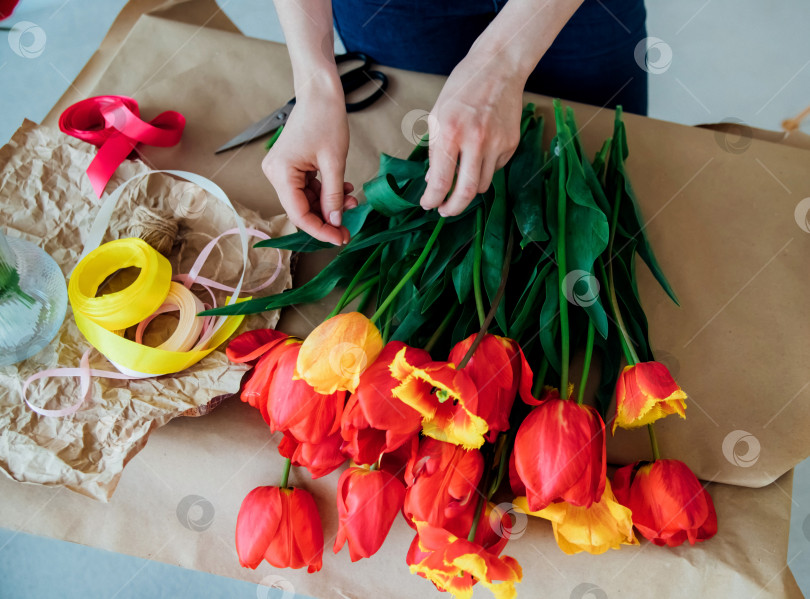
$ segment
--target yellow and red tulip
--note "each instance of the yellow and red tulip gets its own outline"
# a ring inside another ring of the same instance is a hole
[[[310,333],[304,341],[298,356],[295,376],[305,381],[321,394],[330,394],[343,390],[354,392],[358,385],[361,375],[376,359],[383,348],[383,340],[377,327],[365,316],[357,312],[351,312],[337,315],[323,322]]]
[[[653,361],[639,363],[625,367],[617,382],[616,393],[616,415],[612,427],[613,434],[618,426],[627,429],[640,427],[651,423],[670,414],[677,414],[684,419],[687,395],[678,385],[666,367],[661,363]]]
[[[521,424],[516,435],[514,450],[516,472],[525,486],[529,511],[539,511],[554,502],[565,501],[575,506],[588,507],[601,498],[605,485],[606,465],[604,423],[598,413],[591,407],[578,404],[574,401],[551,397],[533,409]]]
[[[522,580],[522,570],[520,564],[512,557],[499,555],[504,544],[499,541],[494,547],[488,548],[478,543],[461,538],[442,528],[436,527],[422,521],[415,521],[417,533],[406,558],[411,571],[430,580],[439,590],[450,592],[457,599],[471,599],[473,594],[473,584],[480,583],[491,591],[496,599],[513,599],[517,596],[514,584]],[[490,523],[483,517],[479,526],[490,527]]]
[[[339,480],[337,487],[337,507],[339,523],[334,548],[336,554],[348,542],[351,560],[356,561],[362,558],[367,558],[376,553],[382,545],[396,516],[402,507],[405,493],[405,486],[391,474],[381,470],[372,471],[362,468],[352,467],[344,471]]]
[[[466,449],[476,449],[484,443],[484,435],[487,431],[487,422],[476,414],[478,407],[478,394],[475,384],[466,372],[457,370],[452,363],[444,362],[411,363],[412,354],[403,347],[396,355],[390,367],[391,374],[402,382],[392,390],[394,395],[421,415],[423,434],[438,440],[460,445]]]
[[[478,390],[478,403],[475,414],[487,422],[488,427],[487,440],[494,442],[498,433],[509,429],[509,416],[518,391],[525,400],[531,399],[532,372],[520,347],[516,341],[503,337],[487,334],[483,338],[470,359],[461,371],[469,375]],[[449,354],[448,361],[458,365],[471,346],[476,335],[471,336],[455,345]]]
[[[681,461],[669,459],[660,459],[650,463],[639,462],[621,468],[614,473],[613,486],[617,499],[632,511],[634,525],[643,536],[657,545],[677,546],[688,540],[690,544],[709,539],[717,533],[717,518],[712,498],[688,466]]]
[[[308,572],[318,571],[322,568],[323,538],[322,525],[314,500],[310,494],[300,489],[264,486],[254,489],[243,500],[238,514],[236,528],[236,546],[240,565],[254,569],[265,559],[272,566],[279,568],[298,568],[307,567]]]
[[[513,503],[516,507],[532,515],[551,521],[555,539],[561,550],[570,555],[585,551],[592,554],[601,554],[610,549],[618,549],[623,545],[639,545],[633,531],[633,524],[631,510],[617,502],[609,483],[607,482],[600,500],[589,507],[574,506],[566,502],[552,503],[542,510],[534,512],[530,511],[525,497],[517,497]]]

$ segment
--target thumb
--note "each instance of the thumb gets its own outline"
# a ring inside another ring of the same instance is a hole
[[[320,198],[321,211],[325,222],[335,227],[339,227],[341,223],[344,200],[344,185],[345,163],[330,161],[324,163],[321,168],[321,176],[322,182]]]

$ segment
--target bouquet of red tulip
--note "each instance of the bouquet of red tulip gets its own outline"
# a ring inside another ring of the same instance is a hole
[[[709,539],[716,531],[716,517],[710,496],[685,463],[660,457],[652,423],[672,413],[685,417],[685,395],[665,366],[654,360],[636,284],[635,255],[640,256],[673,301],[677,300],[653,254],[625,167],[628,150],[620,108],[616,113],[614,133],[591,161],[581,145],[573,112],[554,101],[556,134],[544,152],[542,121],[531,104],[523,111],[520,146],[506,166],[461,216],[444,218],[420,208],[428,162],[426,143],[420,143],[406,161],[382,155],[379,176],[364,185],[367,203],[347,212],[343,219],[353,238],[315,278],[297,289],[211,311],[216,314],[257,312],[320,299],[337,287],[346,288],[331,315],[303,341],[274,330],[249,331],[233,340],[226,351],[233,362],[253,364],[240,391],[241,399],[258,409],[271,430],[284,433],[277,450],[288,460],[279,486],[255,488],[242,503],[236,526],[236,543],[241,565],[254,568],[264,559],[276,567],[321,569],[323,538],[317,507],[305,489],[287,487],[290,466],[303,466],[317,479],[352,461],[337,485],[338,532],[334,552],[347,543],[353,562],[377,553],[399,511],[416,533],[406,557],[410,570],[458,597],[470,598],[475,582],[486,586],[499,598],[514,597],[523,572],[515,559],[501,554],[511,534],[516,509],[549,520],[562,551],[598,553],[638,543],[632,529],[657,544],[674,546]],[[606,475],[605,423],[615,389],[616,407],[611,430],[648,426],[653,458],[617,469],[611,484]],[[300,232],[258,245],[312,252],[327,246]],[[592,397],[585,397],[594,350],[601,355],[600,381]],[[584,354],[576,386],[569,371],[574,349]],[[514,501],[495,505],[492,498],[509,492]],[[355,311],[342,312],[357,299]]]

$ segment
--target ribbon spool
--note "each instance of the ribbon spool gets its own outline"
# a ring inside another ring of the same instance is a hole
[[[223,190],[209,179],[190,172],[171,170],[156,170],[138,174],[121,184],[102,204],[88,234],[83,252],[70,278],[68,293],[77,326],[91,345],[107,357],[119,372],[91,369],[89,365],[89,349],[82,357],[80,367],[50,369],[35,374],[23,383],[23,397],[27,405],[38,414],[57,417],[76,413],[89,394],[91,376],[120,379],[136,379],[180,372],[207,356],[236,331],[245,315],[198,318],[197,313],[206,306],[189,290],[192,285],[199,284],[211,295],[212,306],[216,305],[214,289],[229,292],[226,306],[239,301],[248,261],[248,235],[267,240],[268,234],[247,228]],[[126,187],[135,180],[156,173],[169,174],[196,184],[228,207],[234,215],[237,227],[224,232],[210,241],[202,250],[188,274],[171,275],[171,267],[167,259],[140,238],[121,239],[100,245],[116,205]],[[214,246],[224,237],[238,233],[241,243],[242,269],[239,281],[234,288],[199,275]],[[79,377],[81,381],[81,400],[65,408],[50,410],[33,405],[27,398],[27,390],[32,381],[52,377]],[[141,345],[144,331],[155,316],[177,309],[181,312],[178,326],[170,337],[157,348]],[[134,282],[123,290],[95,297],[100,285],[115,271],[136,266],[140,271]],[[243,291],[253,293],[270,286],[282,272],[282,253],[278,250],[278,259],[273,274],[258,286]],[[136,324],[135,341],[123,338],[123,330]]]
[[[183,115],[174,111],[165,111],[147,123],[141,119],[137,101],[130,97],[109,95],[92,97],[73,104],[60,115],[59,126],[62,132],[92,144],[100,148],[86,172],[96,195],[100,198],[109,180],[117,168],[135,148],[138,143],[162,147],[169,147],[179,143],[186,121]]]
[[[243,318],[229,316],[214,335],[201,337],[205,319],[195,315],[204,308],[201,301],[182,285],[173,281],[169,261],[141,239],[128,238],[107,243],[90,252],[76,267],[70,279],[68,294],[77,326],[88,341],[121,371],[132,376],[154,376],[175,373],[185,369],[202,359],[235,332]],[[155,316],[174,308],[180,308],[180,320],[172,336],[157,348],[141,344],[144,329]],[[135,266],[141,270],[133,284],[120,291],[95,297],[96,292],[103,281],[120,269]],[[140,338],[132,341],[123,336],[124,329],[139,324]]]

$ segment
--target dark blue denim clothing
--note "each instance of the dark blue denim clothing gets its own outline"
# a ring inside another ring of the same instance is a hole
[[[636,45],[646,37],[646,13],[643,0],[584,0],[535,69],[526,86],[526,90],[609,108],[621,103],[626,111],[642,114],[647,112],[647,72],[636,63],[634,53]],[[448,75],[465,55],[475,40],[494,18],[507,0],[333,0],[335,25],[347,50],[365,52],[380,64],[416,71]],[[518,35],[531,35],[530,26]]]

